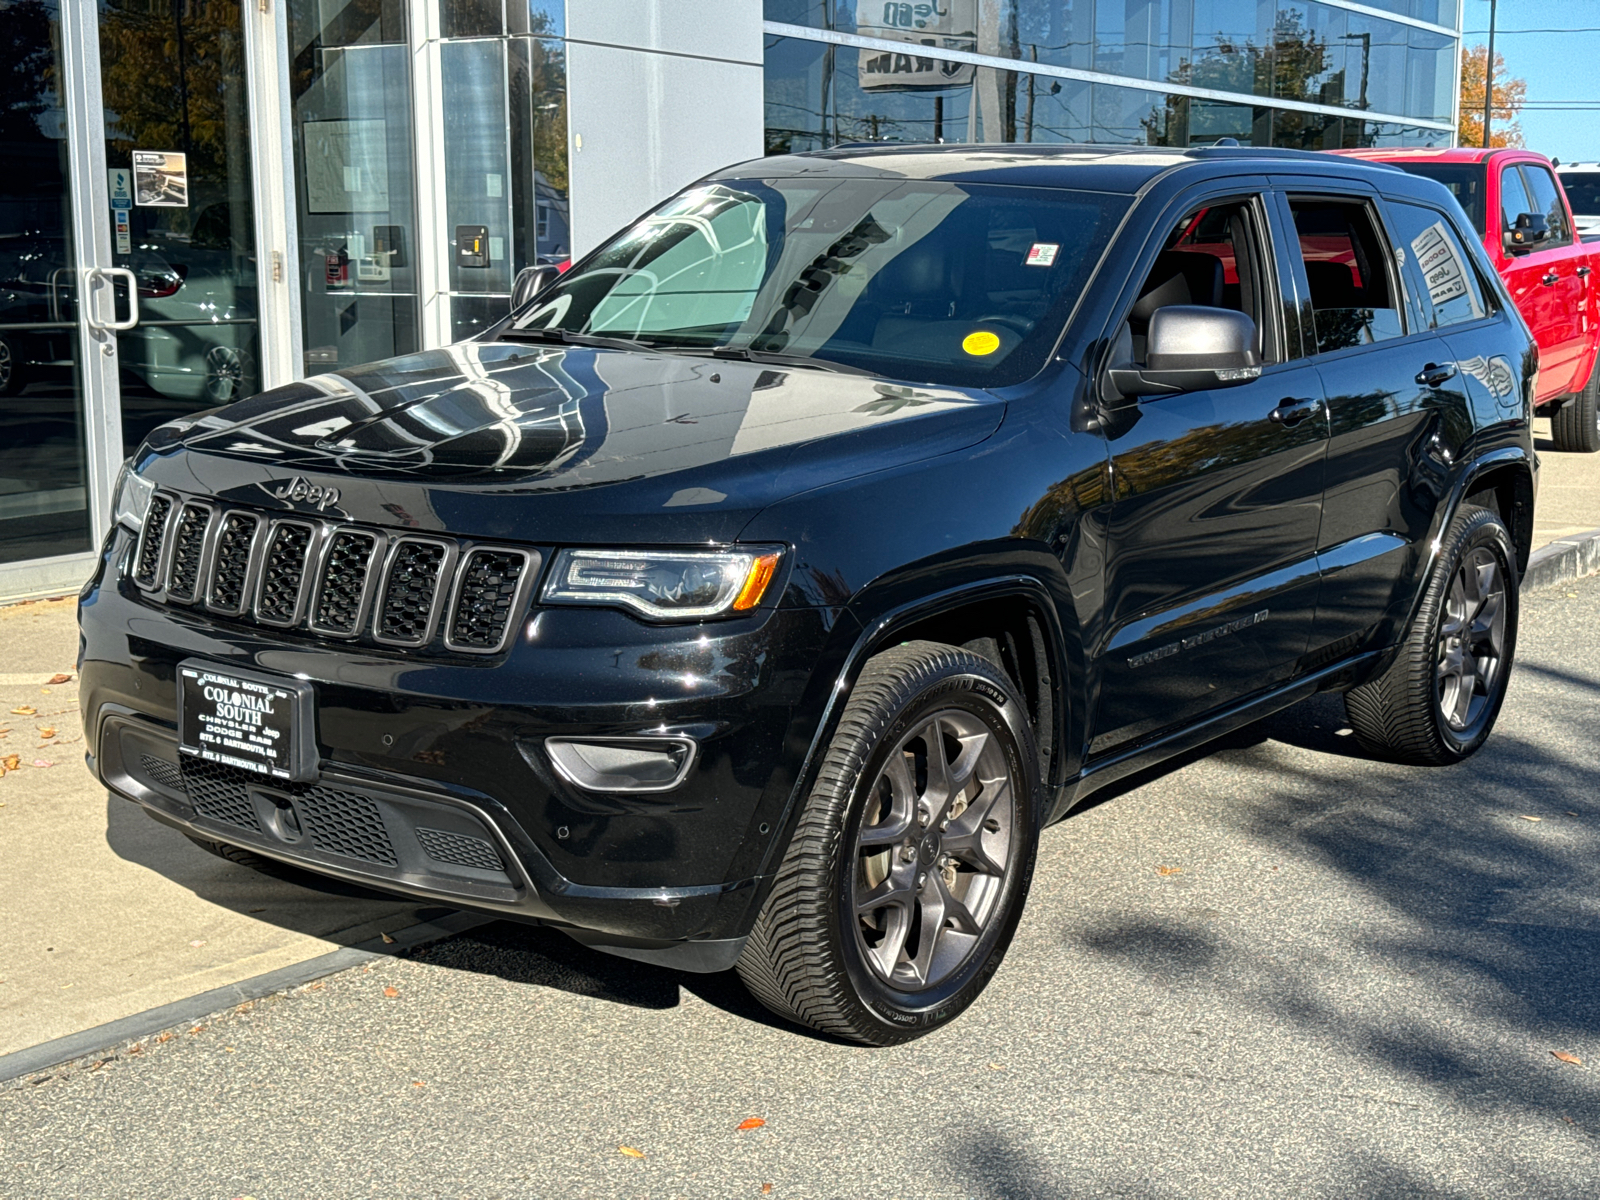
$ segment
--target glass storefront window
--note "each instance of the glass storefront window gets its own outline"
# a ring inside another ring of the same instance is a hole
[[[84,412],[79,362],[73,235],[67,200],[70,185],[61,84],[59,12],[56,0],[0,0],[0,160],[8,166],[0,175],[0,430],[7,450],[0,466],[0,564],[90,550]]]
[[[232,4],[151,5],[147,0],[99,0],[99,31],[106,134],[106,159],[115,208],[112,235],[113,265],[131,270],[137,279],[137,324],[118,335],[123,435],[129,453],[156,426],[183,414],[244,397],[259,390],[258,283],[241,11]]]
[[[418,347],[418,323],[410,81],[403,5],[397,0],[291,0],[288,13],[305,363],[307,375],[408,352]]]

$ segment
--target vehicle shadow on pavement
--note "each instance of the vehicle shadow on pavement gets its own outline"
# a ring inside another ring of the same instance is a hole
[[[494,975],[509,982],[549,988],[632,1007],[662,1010],[679,1006],[683,990],[729,1015],[808,1039],[844,1045],[839,1040],[779,1019],[751,996],[733,971],[705,974],[684,972],[616,957],[580,944],[558,929],[502,920],[414,952],[411,956],[436,967]]]
[[[1442,769],[1359,762],[1353,737],[1341,737],[1337,696],[1318,697],[1113,790],[1100,804],[1148,784],[1169,784],[1130,802],[1184,808],[1188,829],[1207,829],[1251,851],[1185,879],[1189,899],[1219,906],[1178,910],[1161,900],[1088,914],[1064,932],[1067,947],[1114,969],[1126,985],[1165,993],[1178,1005],[1201,1008],[1269,1043],[1322,1047],[1372,1088],[1386,1081],[1482,1117],[1534,1119],[1539,1127],[1600,1135],[1600,1092],[1590,1072],[1557,1062],[1552,1051],[1594,1056],[1600,1034],[1600,861],[1594,853],[1600,806],[1600,714],[1593,702],[1594,681],[1526,659],[1517,668],[1534,707],[1558,689],[1567,695],[1562,741],[1546,739],[1544,721],[1505,720],[1484,749],[1468,762]],[[1402,1168],[1376,1155],[1350,1178],[1351,1194],[1376,1194],[1358,1179],[1406,1193]],[[1266,903],[1274,919],[1231,922],[1222,908]],[[1522,1180],[1529,1194],[1556,1194],[1555,1177]]]

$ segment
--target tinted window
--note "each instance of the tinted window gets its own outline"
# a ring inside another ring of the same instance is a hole
[[[1488,312],[1485,296],[1469,255],[1444,217],[1436,211],[1408,204],[1393,204],[1390,210],[1397,236],[1414,270],[1412,279],[1419,292],[1418,302],[1431,327],[1440,328],[1479,319]]]
[[[1481,234],[1485,231],[1484,200],[1486,172],[1480,164],[1421,163],[1401,162],[1396,164],[1408,172],[1441,183],[1453,194],[1466,213],[1472,226]]]
[[[1512,229],[1519,214],[1539,211],[1533,205],[1523,184],[1521,176],[1515,166],[1508,166],[1502,169],[1500,196],[1502,220],[1502,230]]]
[[[1600,172],[1586,171],[1573,173],[1561,172],[1559,175],[1574,214],[1588,216],[1600,216]]]
[[[1314,316],[1318,352],[1328,352],[1402,336],[1404,330],[1385,260],[1389,252],[1364,204],[1294,198],[1291,205]]]
[[[556,328],[573,334],[629,338],[656,348],[704,352],[712,348],[837,362],[908,380],[981,386],[1019,382],[1041,368],[1128,200],[1123,196],[886,178],[812,178],[730,181],[698,186],[676,197],[569,272],[520,317],[514,329]]]
[[[1540,249],[1548,249],[1571,244],[1572,236],[1565,209],[1555,180],[1551,171],[1543,166],[1524,164],[1521,169],[1531,195],[1533,206],[1529,211],[1543,213],[1546,217],[1552,234],[1551,239],[1541,245]]]

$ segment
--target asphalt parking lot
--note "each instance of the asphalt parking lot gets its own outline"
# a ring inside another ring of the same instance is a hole
[[[1318,698],[1117,792],[1048,832],[1019,940],[984,998],[953,1027],[905,1047],[874,1051],[830,1043],[770,1020],[730,976],[683,976],[603,957],[548,931],[499,924],[246,1006],[123,1054],[19,1081],[0,1090],[0,1197],[723,1197],[1407,1196],[1591,1197],[1600,1192],[1600,704],[1600,578],[1525,597],[1519,663],[1498,731],[1486,751],[1463,767],[1435,771],[1373,763],[1354,753],[1335,698]]]

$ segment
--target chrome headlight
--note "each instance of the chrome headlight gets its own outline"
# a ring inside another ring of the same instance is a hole
[[[122,466],[114,491],[112,510],[113,523],[122,525],[137,533],[141,531],[149,509],[155,488],[154,484],[137,473],[130,457]]]
[[[596,605],[625,608],[655,621],[693,620],[752,609],[759,604],[775,573],[782,551],[775,546],[710,551],[570,550],[560,551],[541,598],[547,603]]]

